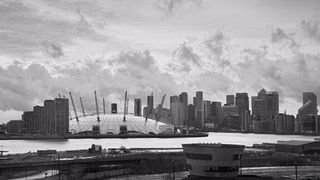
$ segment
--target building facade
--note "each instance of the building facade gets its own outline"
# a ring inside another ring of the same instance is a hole
[[[134,100],[134,115],[137,116],[141,116],[141,99],[137,98],[135,99]]]
[[[249,106],[249,101],[248,94],[246,93],[236,93],[236,101],[235,103],[238,108],[238,109],[240,120],[241,125],[240,126],[241,130],[246,131],[250,130],[249,129],[249,127],[248,120],[245,118],[248,118],[247,112],[248,114],[248,111],[250,115]]]
[[[203,177],[237,177],[240,165],[241,155],[244,150],[244,146],[239,145],[221,144],[182,144],[183,150],[185,154],[187,165],[189,169],[190,175],[194,176]]]

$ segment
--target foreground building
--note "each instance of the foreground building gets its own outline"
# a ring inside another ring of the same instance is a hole
[[[240,158],[245,146],[240,145],[222,144],[183,144],[182,146],[184,151],[187,163],[189,170],[191,176],[208,177],[234,177],[238,176],[238,173],[240,165]]]

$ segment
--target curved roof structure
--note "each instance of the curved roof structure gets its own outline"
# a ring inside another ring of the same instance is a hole
[[[108,134],[106,133],[111,132],[114,134],[119,134],[120,130],[120,125],[126,125],[127,127],[127,131],[133,131],[145,134],[147,134],[150,132],[157,134],[159,133],[159,126],[162,125],[166,125],[165,123],[153,120],[154,119],[148,119],[146,122],[144,117],[136,116],[135,116],[131,114],[126,115],[126,121],[123,121],[123,114],[101,114],[103,115],[99,115],[100,119],[100,122],[97,121],[97,117],[98,116],[94,115],[83,117],[79,117],[78,123],[75,119],[70,121],[69,129],[72,134],[76,133],[88,131],[92,131],[93,124],[94,125],[100,125],[100,133],[103,134]]]

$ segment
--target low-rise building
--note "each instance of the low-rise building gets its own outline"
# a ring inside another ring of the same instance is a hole
[[[304,154],[320,154],[320,141],[298,141],[293,140],[289,141],[278,141],[276,145],[276,151],[281,152],[291,153]]]
[[[240,165],[241,155],[243,152],[245,146],[241,145],[221,144],[201,144],[184,144],[182,145],[185,155],[190,174],[191,176],[208,177],[234,177],[238,176],[238,172]]]

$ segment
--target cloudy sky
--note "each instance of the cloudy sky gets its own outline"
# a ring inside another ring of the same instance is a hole
[[[78,108],[80,95],[85,101],[87,111],[93,110],[93,91],[97,90],[100,99],[105,96],[107,103],[116,102],[122,103],[125,89],[127,89],[131,100],[138,96],[144,101],[147,94],[154,92],[155,102],[159,103],[162,94],[172,95],[186,90],[190,95],[194,95],[196,90],[204,90],[204,98],[208,100],[225,101],[225,95],[240,92],[248,92],[251,97],[262,88],[280,92],[280,110],[295,114],[301,105],[302,91],[314,91],[320,98],[320,1],[316,0],[165,0],[18,0],[0,0],[0,122],[5,122],[11,119],[20,119],[22,111],[31,110],[34,105],[41,104],[43,100],[57,97],[59,93],[68,96],[68,91],[72,91]],[[165,105],[169,105],[168,98]]]

